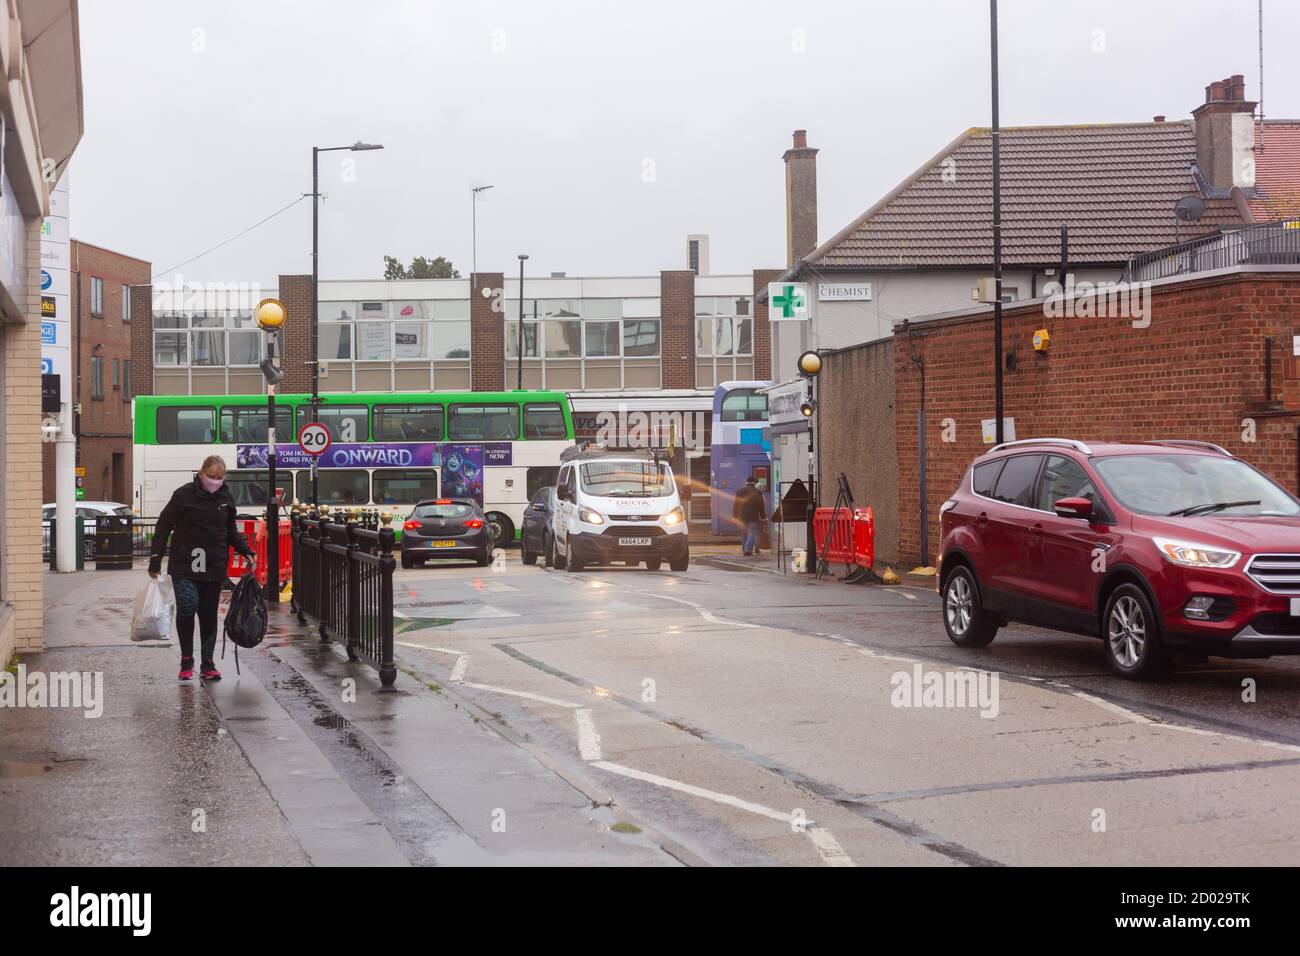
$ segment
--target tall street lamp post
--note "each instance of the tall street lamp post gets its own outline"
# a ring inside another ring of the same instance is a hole
[[[279,523],[276,469],[277,461],[275,420],[276,416],[276,388],[283,379],[283,372],[276,364],[276,343],[279,329],[283,326],[287,313],[284,303],[272,297],[258,302],[255,315],[258,326],[265,332],[265,356],[259,365],[268,387],[267,419],[268,477],[268,491],[266,517],[267,553],[266,583],[264,593],[267,600],[273,603],[279,603],[280,588],[278,564],[279,560]]]
[[[1000,193],[1000,133],[999,110],[997,0],[990,0],[991,74],[992,111],[991,121],[992,179],[992,218],[995,298],[994,305],[995,393],[995,444],[1001,444],[1004,440],[1003,375],[1002,334],[1003,330],[1002,247]]]
[[[525,261],[530,257],[526,254],[518,254],[520,266],[519,292],[518,334],[517,345],[517,389],[523,389],[522,378],[524,343],[524,269]]]
[[[312,393],[311,405],[312,421],[319,421],[319,366],[318,291],[319,275],[318,228],[320,191],[319,186],[318,158],[320,153],[332,151],[366,151],[383,149],[383,145],[363,143],[359,141],[349,146],[312,148],[312,192],[313,204],[312,227],[312,274],[310,336],[310,353]],[[315,468],[312,477],[312,507],[318,507],[318,483]]]

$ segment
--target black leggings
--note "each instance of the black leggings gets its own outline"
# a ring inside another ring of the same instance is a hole
[[[183,658],[193,658],[193,642],[195,615],[197,614],[201,631],[202,662],[213,661],[217,634],[217,621],[221,581],[206,581],[174,576],[173,581],[177,609],[176,614],[177,629]]]

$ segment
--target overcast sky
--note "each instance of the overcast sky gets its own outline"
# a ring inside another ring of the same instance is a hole
[[[832,235],[968,126],[989,125],[988,4],[979,0],[642,0],[462,0],[454,3],[335,0],[81,0],[80,9],[86,133],[69,168],[73,236],[151,261],[156,275],[234,235],[310,191],[310,147],[382,142],[385,151],[322,155],[322,278],[381,278],[384,256],[446,255],[467,276],[471,261],[471,186],[493,184],[478,208],[479,269],[515,273],[518,252],[530,253],[529,275],[643,275],[686,266],[685,235],[708,233],[715,274],[785,265],[782,155],[795,128],[806,128],[818,156],[820,239]],[[1243,72],[1251,100],[1258,96],[1257,0],[1001,0],[1001,106],[1004,126],[1187,118],[1212,80]],[[280,273],[310,272],[310,203],[305,199],[267,224],[181,269],[186,280],[274,282]],[[1288,52],[1300,30],[1300,2],[1266,0],[1265,107],[1270,118],[1300,117],[1300,60]]]

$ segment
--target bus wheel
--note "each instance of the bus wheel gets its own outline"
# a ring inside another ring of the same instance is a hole
[[[504,547],[514,540],[514,526],[510,519],[504,514],[497,512],[487,512],[486,517],[489,527],[492,547]]]

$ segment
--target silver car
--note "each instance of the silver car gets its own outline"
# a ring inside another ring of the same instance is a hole
[[[134,512],[130,506],[110,501],[80,501],[75,503],[77,516],[82,520],[85,544],[85,558],[93,558],[97,520],[100,515],[131,516]],[[50,553],[50,535],[51,525],[55,515],[55,505],[47,503],[42,506],[42,537],[43,559],[48,562]]]

